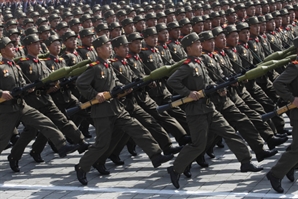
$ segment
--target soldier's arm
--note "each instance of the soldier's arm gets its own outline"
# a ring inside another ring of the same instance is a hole
[[[76,82],[77,87],[82,95],[84,97],[89,100],[94,99],[98,92],[91,86],[95,78],[96,70],[96,69],[97,68],[93,67],[87,70],[79,76]]]
[[[293,94],[289,89],[287,85],[291,83],[298,75],[298,68],[294,64],[290,64],[282,74],[274,81],[273,85],[276,91],[276,93],[286,101],[293,102],[295,98],[293,95]]]
[[[187,65],[183,65],[168,78],[167,83],[172,89],[180,95],[185,96],[190,96],[188,95],[192,92],[183,84],[182,85],[182,81],[189,76],[192,75],[190,69],[189,71],[189,67]]]

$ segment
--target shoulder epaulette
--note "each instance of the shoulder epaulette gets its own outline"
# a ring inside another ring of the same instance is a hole
[[[27,57],[23,58],[21,58],[20,61],[26,61],[30,59]]]
[[[99,61],[95,61],[97,62],[93,62],[88,65],[91,67],[92,67],[100,63]]]
[[[186,59],[188,60],[185,60],[183,64],[189,64],[191,61],[191,59]]]
[[[115,62],[119,60],[117,58],[113,58],[109,60],[111,61],[109,62]]]
[[[298,60],[296,60],[291,62],[293,63],[291,64],[298,65]]]
[[[44,61],[51,60],[51,58],[47,57],[49,58],[41,58],[38,60]]]
[[[144,51],[148,50],[148,48],[141,48],[142,51]]]

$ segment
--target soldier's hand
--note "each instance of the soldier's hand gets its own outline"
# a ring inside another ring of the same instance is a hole
[[[35,88],[36,87],[30,89],[26,92],[30,93],[34,92]]]
[[[294,101],[291,103],[294,104],[298,109],[298,97],[295,97]]]
[[[130,93],[134,90],[131,88],[125,91],[125,92],[129,94]]]
[[[223,97],[227,95],[227,90],[225,89],[219,89],[221,90],[217,90],[217,91],[221,97]]]
[[[150,83],[149,86],[150,88],[154,88],[157,87],[156,82],[154,81]]]
[[[232,84],[233,87],[237,87],[239,85],[237,81],[235,84]]]
[[[97,94],[96,97],[96,98],[99,102],[100,103],[104,102],[105,100],[104,94],[105,93],[101,92]]]
[[[201,98],[202,97],[199,92],[195,91],[191,91],[188,97],[189,97],[196,101],[197,100]]]
[[[8,100],[14,99],[13,98],[10,93],[9,91],[3,91],[2,94],[1,98],[5,98],[3,99]]]
[[[49,88],[47,92],[47,93],[51,93],[55,92],[59,90],[59,87],[55,85],[55,86]]]

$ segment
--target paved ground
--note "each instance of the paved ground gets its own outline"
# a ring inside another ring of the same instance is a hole
[[[76,152],[62,159],[52,152],[48,146],[42,155],[46,163],[39,164],[35,163],[29,154],[30,147],[27,148],[23,157],[19,164],[21,168],[21,173],[13,173],[9,167],[7,159],[10,150],[4,151],[0,156],[0,199],[28,198],[45,199],[54,198],[54,199],[63,198],[105,198],[109,199],[114,198],[124,199],[133,198],[168,198],[172,199],[191,198],[285,198],[298,198],[297,182],[292,183],[285,178],[282,183],[285,190],[285,195],[277,194],[272,190],[268,180],[266,179],[265,174],[274,164],[291,140],[290,138],[287,143],[278,147],[279,153],[275,156],[260,163],[264,168],[263,172],[253,173],[240,173],[240,164],[236,160],[234,155],[225,147],[224,149],[215,149],[216,159],[205,158],[210,164],[209,168],[202,169],[197,165],[193,163],[192,172],[193,178],[187,179],[182,175],[180,179],[180,190],[175,190],[171,183],[168,175],[166,169],[172,162],[164,164],[159,169],[154,169],[151,163],[143,152],[138,148],[138,156],[134,157],[129,156],[125,148],[120,157],[125,161],[125,166],[116,166],[109,160],[106,165],[112,174],[108,176],[101,176],[93,169],[87,176],[89,182],[88,186],[84,187],[77,181],[74,170],[74,166],[78,161],[81,155]],[[286,127],[290,128],[288,122]],[[253,160],[256,164],[255,156]]]

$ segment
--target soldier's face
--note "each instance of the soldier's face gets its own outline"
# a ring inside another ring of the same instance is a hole
[[[9,44],[3,49],[1,49],[1,53],[3,57],[11,59],[15,56],[15,48],[13,44],[11,43]]]
[[[157,46],[158,42],[158,36],[157,35],[153,35],[151,36],[150,36],[144,39],[147,45],[149,45],[149,46],[153,47]]]
[[[29,28],[34,27],[34,24],[32,23],[27,23],[24,28],[25,30]]]
[[[284,15],[286,16],[282,16],[282,24],[284,25],[288,25],[290,22],[290,16],[288,15]]]
[[[176,20],[176,18],[174,14],[169,14],[167,17],[167,23],[168,23],[172,22]]]
[[[112,50],[111,43],[109,42],[101,46],[96,49],[99,57],[100,57],[105,60],[109,58],[110,58],[111,54],[112,54]]]
[[[14,34],[12,35],[8,38],[12,39],[10,40],[14,42],[14,45],[18,45],[20,41],[20,35],[18,34]]]
[[[139,39],[137,40],[132,41],[129,45],[129,50],[132,52],[137,54],[140,53],[142,47],[142,43],[141,41],[143,40]]]
[[[114,29],[110,32],[111,39],[112,38],[114,38],[119,36],[123,33],[122,32],[121,28],[116,28]]]
[[[260,34],[260,25],[258,24],[254,24],[256,25],[250,25],[250,35],[257,36]]]
[[[210,19],[206,20],[204,22],[204,30],[211,30],[212,28],[212,23]]]
[[[241,18],[242,19],[247,17],[246,9],[243,8],[243,9],[238,10],[237,12],[238,18]]]
[[[78,33],[80,30],[80,24],[76,24],[72,26],[71,27],[70,29],[76,33]]]
[[[264,5],[262,7],[262,12],[263,14],[267,14],[270,10],[270,8],[268,4]]]
[[[276,28],[279,28],[282,24],[282,17],[278,16],[280,17],[276,17],[275,20]]]
[[[213,52],[215,48],[215,40],[214,39],[210,39],[208,40],[207,40],[203,42],[202,43],[203,50],[205,50],[209,52]]]
[[[257,16],[262,15],[262,9],[261,5],[258,5],[254,7],[256,8],[255,11],[255,15]]]
[[[49,46],[48,47],[48,48],[51,54],[55,56],[57,56],[61,51],[61,45],[60,41],[55,41]]]
[[[255,16],[255,11],[256,13],[255,6],[251,6],[246,10],[248,11],[246,11],[248,16]]]
[[[110,33],[109,30],[103,30],[99,32],[98,35],[99,36],[106,35],[108,39],[110,37]]]
[[[93,35],[89,35],[81,39],[83,45],[90,46],[92,45],[93,39]]]
[[[193,17],[193,12],[191,11],[187,12],[186,11],[186,16],[190,21]]]
[[[193,31],[192,26],[191,24],[186,24],[188,25],[184,25],[181,29],[181,33],[185,35],[189,34]]]
[[[224,49],[226,46],[226,38],[224,33],[219,34],[216,38],[215,36],[215,47],[219,49]]]
[[[163,23],[167,24],[167,18],[166,17],[162,17],[158,19],[158,23]]]
[[[142,31],[146,28],[146,24],[145,21],[139,21],[139,22],[135,24],[135,26],[136,30],[141,32]]]
[[[295,13],[292,9],[290,12],[290,22],[293,22],[295,19]]]
[[[175,28],[171,30],[170,30],[169,34],[170,32],[170,37],[176,40],[177,39],[180,37],[181,33],[180,28]]]
[[[260,24],[260,34],[263,34],[266,30],[266,22],[264,22]]]
[[[179,20],[186,18],[186,14],[184,13],[180,13],[182,14],[177,15],[176,19],[177,17],[177,21],[181,21]]]
[[[127,35],[133,33],[135,30],[134,24],[132,23],[127,25],[124,27],[125,34]]]
[[[118,47],[114,48],[114,50],[117,56],[119,56],[123,58],[125,58],[128,54],[129,49],[128,48],[128,44],[124,44],[126,45],[122,45]]]
[[[157,25],[157,19],[151,19],[147,20],[146,25],[147,23],[147,27],[152,27]]]
[[[226,39],[227,43],[227,46],[232,47],[236,47],[239,42],[239,36],[238,32],[233,32],[229,34]]]
[[[267,22],[266,23],[266,29],[267,31],[271,31],[275,30],[276,27],[275,20],[273,19]]]
[[[50,36],[50,31],[44,31],[46,32],[42,32],[40,35],[40,39],[45,40],[47,40]]]
[[[64,42],[64,44],[67,50],[68,49],[76,49],[77,47],[77,37],[72,37],[68,39]]]
[[[128,17],[133,18],[136,16],[136,12],[135,11],[131,11],[133,12],[129,13]]]
[[[215,17],[217,18],[212,19],[212,27],[216,27],[221,25],[220,24],[221,18],[219,17]]]
[[[247,43],[250,37],[250,33],[249,29],[246,29],[239,32],[239,40],[245,43]]]
[[[227,16],[227,21],[232,24],[236,22],[237,21],[237,17],[238,17],[236,13],[234,13],[232,14]]]
[[[168,41],[169,39],[169,34],[168,30],[162,30],[164,31],[160,31],[158,34],[158,41],[164,43]]]
[[[27,46],[28,52],[30,54],[34,56],[37,56],[39,53],[41,49],[41,47],[40,42],[35,42]]]
[[[91,19],[87,19],[89,20],[84,21],[83,25],[82,23],[83,28],[90,28],[94,25],[93,24]]]
[[[187,54],[191,56],[198,57],[202,55],[202,46],[200,41],[195,41],[197,42],[194,42],[191,46],[187,47]]]
[[[197,34],[201,33],[204,29],[204,23],[202,22],[198,22],[200,23],[195,23],[197,24],[193,25],[193,31],[197,33]]]

